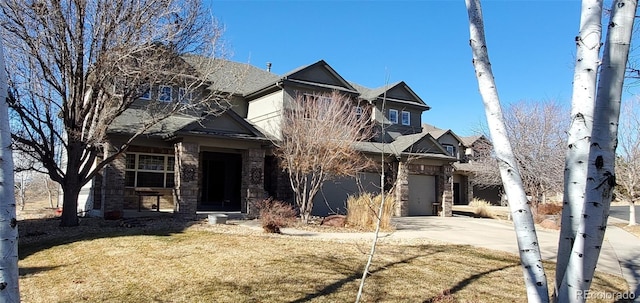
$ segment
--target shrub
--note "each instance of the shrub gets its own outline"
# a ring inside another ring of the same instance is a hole
[[[533,210],[535,223],[540,223],[547,219],[547,216],[552,215],[559,215],[562,211],[562,206],[561,204],[553,203],[538,203],[534,208]]]
[[[382,200],[381,195],[373,196],[369,193],[364,193],[358,196],[349,196],[347,203],[347,224],[367,230],[374,230],[377,222],[377,218]],[[380,228],[386,230],[391,229],[391,222],[390,222],[393,211],[394,205],[392,196],[386,194]]]
[[[262,226],[265,231],[269,233],[281,233],[280,228],[286,227],[294,221],[297,215],[296,211],[292,205],[288,203],[269,198],[259,202],[257,205]]]
[[[479,199],[475,198],[469,203],[469,206],[473,208],[476,217],[485,218],[495,218],[496,216],[490,209],[491,203],[483,199]]]

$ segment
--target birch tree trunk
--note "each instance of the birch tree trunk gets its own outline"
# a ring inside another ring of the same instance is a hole
[[[579,225],[565,274],[560,287],[558,299],[561,302],[583,302],[587,299],[583,294],[589,289],[595,270],[606,228],[612,194],[615,184],[615,152],[617,144],[617,134],[622,90],[637,2],[632,0],[615,0],[612,5],[612,12],[608,30],[594,111],[594,116],[588,164],[587,187],[583,213],[579,218]]]
[[[473,61],[480,92],[484,103],[487,121],[505,192],[508,198],[510,210],[516,232],[527,295],[529,302],[549,302],[547,281],[543,266],[532,214],[526,196],[515,158],[512,151],[511,145],[508,139],[497,90],[491,68],[485,39],[482,12],[479,0],[465,0],[469,17],[470,33],[470,43],[473,55]]]
[[[0,40],[0,255],[0,301],[5,302],[19,302],[20,298],[18,282],[18,236],[14,190],[13,160],[11,149],[11,139],[9,125],[8,104],[6,103],[8,91],[7,78],[2,43]]]
[[[629,203],[629,211],[630,215],[629,217],[629,221],[628,225],[631,226],[637,225],[636,218],[635,204],[633,200],[630,200]]]
[[[565,160],[562,221],[557,256],[556,275],[554,293],[557,294],[564,275],[576,234],[584,202],[587,174],[587,168],[590,139],[593,121],[593,110],[596,93],[596,87],[602,28],[601,24],[603,0],[583,0],[581,14],[579,34],[576,38],[576,62],[574,74],[571,114],[571,123],[568,133],[567,148]]]

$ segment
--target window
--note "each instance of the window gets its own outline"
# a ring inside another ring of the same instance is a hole
[[[402,111],[402,125],[410,125],[410,112],[406,111]]]
[[[394,109],[389,109],[388,117],[390,122],[393,124],[397,124],[398,122],[398,111]]]
[[[164,102],[171,102],[172,100],[172,88],[171,86],[167,86],[161,85],[158,90],[158,100]]]
[[[144,91],[143,92],[140,98],[146,100],[150,100],[151,98],[151,86],[147,84],[148,85],[143,85],[140,89],[140,91]]]
[[[153,154],[145,154],[127,153],[126,157],[125,180],[125,186],[130,187],[149,187],[170,188],[174,187],[174,168],[175,160],[174,156]]]
[[[363,111],[362,107],[358,106],[354,107],[354,112],[356,116],[357,119],[360,119],[362,117]]]
[[[193,94],[191,90],[190,92],[187,88],[181,87],[180,89],[179,87],[178,100],[181,103],[190,103],[192,100],[192,96]]]
[[[457,157],[456,153],[455,152],[455,147],[451,145],[444,145],[444,146],[449,154],[450,155],[456,157]]]

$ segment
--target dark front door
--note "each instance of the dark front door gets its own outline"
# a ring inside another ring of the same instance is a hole
[[[456,205],[460,205],[461,201],[460,200],[460,184],[458,183],[453,183],[453,204]]]
[[[240,199],[241,185],[242,158],[240,154],[204,152],[202,162],[203,175],[202,184],[202,192],[201,203],[199,209],[204,210],[239,211],[241,207]]]

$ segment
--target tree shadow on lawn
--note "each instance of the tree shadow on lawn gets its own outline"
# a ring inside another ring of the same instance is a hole
[[[171,216],[156,216],[154,217],[143,217],[114,220],[105,220],[101,218],[80,218],[80,225],[75,227],[59,227],[60,218],[49,218],[20,220],[18,224],[19,238],[18,249],[19,259],[21,260],[40,251],[59,246],[81,241],[103,238],[111,238],[125,236],[147,235],[160,236],[168,236],[182,232],[188,227],[201,222],[196,220],[191,221],[175,219]]]
[[[346,284],[357,280],[361,278],[362,276],[363,267],[361,267],[356,271],[352,271],[351,274],[346,277],[326,286],[317,292],[308,294],[304,297],[290,302],[291,303],[298,303],[307,302],[314,299],[333,293],[337,291]],[[423,255],[417,255],[406,258],[395,262],[391,262],[381,266],[376,269],[369,271],[369,276],[373,274],[387,270],[397,265],[402,264],[406,264],[418,258],[426,256],[427,254]],[[337,264],[333,261],[330,263],[334,266]]]
[[[334,293],[338,291],[347,284],[361,279],[364,268],[364,263],[355,270],[353,268],[353,263],[364,261],[362,260],[345,259],[339,262],[336,257],[330,257],[320,258],[316,256],[301,257],[300,262],[315,262],[314,268],[328,269],[347,276],[325,286],[317,292],[307,294],[303,297],[289,302],[292,303],[299,303],[306,302]],[[400,260],[379,265],[375,265],[376,268],[370,270],[367,277],[393,268],[399,265],[408,264],[417,259],[425,257],[432,257],[436,254],[444,252],[446,250],[438,247],[424,247],[427,249],[419,254],[415,254],[404,258]],[[397,251],[398,254],[403,252]],[[365,254],[369,254],[368,250]]]

